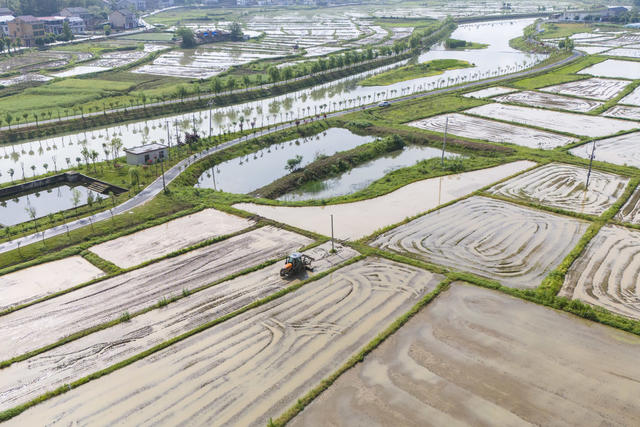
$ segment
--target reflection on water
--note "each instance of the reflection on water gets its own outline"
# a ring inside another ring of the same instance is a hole
[[[315,199],[323,199],[351,194],[363,189],[376,180],[397,169],[414,165],[417,161],[433,158],[438,158],[442,155],[442,151],[431,147],[409,146],[403,149],[368,162],[352,169],[337,177],[318,182],[312,182],[293,192],[281,196],[278,200],[289,201],[295,201]],[[459,154],[445,152],[445,158],[459,157]]]
[[[337,152],[349,150],[365,143],[371,142],[376,138],[369,136],[361,136],[353,134],[349,130],[340,128],[331,128],[320,134],[305,138],[300,138],[276,144],[246,156],[221,163],[208,170],[199,178],[198,185],[204,188],[211,188],[232,193],[249,193],[282,177],[289,173],[285,168],[288,160],[302,155],[301,166],[305,166],[315,160],[318,155],[330,156]]]
[[[88,200],[100,202],[107,196],[91,190],[83,186],[79,186],[59,185],[60,186],[49,187],[30,192],[21,196],[10,198],[0,199],[0,226],[11,226],[32,220],[29,211],[32,208],[36,219],[48,216],[47,215],[82,206],[87,204]],[[74,203],[74,190],[77,195],[77,204]]]

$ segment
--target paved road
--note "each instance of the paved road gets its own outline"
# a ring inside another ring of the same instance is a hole
[[[50,228],[46,230],[19,238],[0,244],[0,253],[2,253],[37,242],[44,238],[49,238],[63,234],[68,230],[75,230],[90,225],[90,222],[96,222],[109,219],[113,215],[122,214],[142,205],[152,199],[163,190],[163,180],[162,175],[134,197],[108,211],[101,212],[86,218],[79,219],[69,223]],[[420,93],[397,98],[389,102],[395,103],[413,99],[429,97],[466,89],[470,89],[479,86],[519,78],[542,71],[546,71],[566,64],[584,55],[584,53],[575,51],[570,57],[541,67],[507,75],[499,76],[484,80],[471,82],[453,87],[448,87],[425,93]],[[241,137],[221,144],[190,156],[166,171],[164,175],[166,185],[173,181],[181,172],[186,167],[196,161],[245,141],[248,138]],[[375,108],[376,103],[327,114],[327,117],[334,117],[360,110]],[[295,126],[295,123],[285,123],[270,129],[257,132],[255,137],[261,136]]]

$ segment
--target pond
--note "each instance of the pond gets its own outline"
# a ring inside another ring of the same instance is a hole
[[[74,208],[74,190],[79,194],[79,202],[78,207],[86,205],[89,197],[96,201],[108,197],[82,186],[72,186],[66,185],[61,185],[43,188],[16,197],[0,199],[0,226],[6,227],[32,220],[28,210],[32,207],[35,211],[35,215],[36,219],[46,217],[47,215]]]
[[[331,156],[337,152],[349,150],[363,144],[374,141],[375,137],[355,135],[346,129],[338,128],[331,128],[320,134],[305,138],[300,138],[272,145],[259,151],[246,156],[221,163],[208,170],[200,176],[197,186],[204,188],[210,188],[231,193],[249,193],[282,177],[289,173],[285,168],[288,160],[302,155],[301,167],[313,162],[318,155]]]
[[[442,150],[430,147],[416,146],[407,146],[403,150],[399,150],[356,167],[334,178],[310,183],[295,191],[282,196],[277,200],[288,201],[298,201],[314,199],[324,199],[351,194],[368,187],[371,183],[398,169],[414,165],[418,161],[434,158],[441,158]],[[459,157],[459,155],[445,151],[445,158]]]

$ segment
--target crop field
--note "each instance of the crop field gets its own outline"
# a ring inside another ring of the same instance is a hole
[[[185,290],[190,290],[203,286],[271,259],[281,257],[312,242],[309,238],[271,227],[262,228],[135,270],[125,273],[9,314],[4,317],[0,329],[0,340],[10,344],[0,348],[0,360],[4,360],[42,347],[75,332],[119,318],[125,312],[133,313],[156,304],[163,298],[179,295]]]
[[[489,189],[490,193],[528,202],[535,202],[543,205],[586,214],[601,215],[623,194],[629,179],[624,177],[595,170],[591,172],[589,187],[585,188],[588,169],[566,164],[552,163],[520,175],[508,181],[499,184]]]
[[[578,72],[578,74],[587,74],[600,77],[604,77],[628,79],[640,79],[640,62],[611,59],[608,59],[600,63],[593,65]]]
[[[233,233],[251,226],[254,222],[219,211],[212,209],[206,209],[197,213],[176,219],[154,227],[96,245],[88,249],[101,257],[123,268],[128,268],[175,251],[215,237]]]
[[[529,128],[461,114],[454,113],[450,114],[435,116],[407,123],[407,125],[431,131],[444,133],[446,121],[448,117],[447,131],[451,134],[469,138],[480,139],[494,142],[515,144],[533,148],[550,149],[578,141],[575,138]]]
[[[630,198],[621,209],[616,216],[616,220],[617,219],[621,221],[640,225],[640,189],[636,189]]]
[[[572,96],[596,99],[605,101],[613,98],[623,90],[630,82],[621,80],[598,78],[589,78],[591,79],[580,80],[547,87],[540,89],[542,91]]]
[[[620,118],[624,118],[634,120],[640,120],[640,107],[628,106],[619,105],[615,105],[605,112],[603,115],[609,117]]]
[[[416,315],[397,332],[367,356],[365,360],[344,374],[289,423],[295,427],[323,425],[342,426],[375,425],[634,425],[640,416],[640,407],[636,403],[640,385],[635,379],[640,377],[640,366],[637,362],[640,340],[637,336],[600,325],[587,323],[581,319],[496,292],[454,282],[453,286]]]
[[[494,97],[494,101],[505,103],[513,103],[522,104],[535,107],[559,109],[577,112],[588,112],[603,105],[602,102],[586,99],[582,99],[532,91],[525,91]]]
[[[619,101],[619,104],[624,104],[629,105],[640,106],[640,87],[634,89],[631,93],[624,97]]]
[[[583,253],[573,264],[567,273],[565,281],[559,295],[574,299],[605,308],[615,313],[634,318],[640,319],[640,291],[638,287],[638,277],[640,277],[640,231],[614,225],[605,225],[590,242]]]
[[[352,355],[436,286],[443,277],[412,267],[385,260],[370,258],[348,266],[267,304],[190,337],[135,363],[35,407],[10,421],[22,425],[45,419],[63,422],[117,424],[125,421],[133,424],[162,422],[171,423],[262,425],[294,403],[296,399],[337,369]]]
[[[576,244],[588,226],[587,222],[531,209],[512,204],[483,197],[475,196],[433,212],[382,234],[372,241],[373,246],[400,253],[410,254],[431,263],[438,264],[494,279],[507,286],[519,288],[536,288],[546,275],[561,262]]]
[[[630,130],[640,127],[638,123],[603,117],[583,115],[581,114],[551,111],[534,108],[492,103],[470,109],[465,111],[467,113],[536,127],[578,135],[597,137],[610,135],[625,130]]]
[[[501,95],[514,92],[518,90],[513,88],[496,86],[497,87],[491,87],[484,89],[463,94],[462,96],[476,98],[489,98],[497,95]]]
[[[0,276],[0,311],[10,307],[27,303],[56,292],[64,290],[74,286],[102,276],[103,272],[80,256],[74,256],[67,258],[42,264]]]
[[[640,133],[634,132],[628,134],[617,136],[596,141],[596,160],[619,165],[631,166],[640,168]],[[569,149],[569,153],[576,156],[588,159],[592,151],[592,144],[588,144]]]
[[[327,236],[331,235],[330,215],[334,215],[335,234],[337,238],[349,240],[362,238],[381,228],[401,221],[466,195],[483,187],[534,166],[535,162],[519,161],[491,168],[423,180],[405,186],[385,195],[371,199],[350,203],[320,206],[298,207],[272,206],[244,203],[234,205],[235,208],[243,210]],[[418,193],[422,197],[415,197]]]
[[[192,294],[158,310],[153,310],[107,329],[88,335],[46,352],[27,361],[16,363],[0,371],[0,411],[19,405],[65,383],[70,383],[94,372],[124,360],[133,355],[146,350],[166,340],[184,333],[294,284],[308,276],[303,274],[294,279],[282,279],[279,274],[280,264],[276,264]],[[318,274],[356,256],[357,252],[347,247],[336,245],[336,253],[330,253],[331,243],[326,243],[304,253],[314,259],[314,272],[309,275]]]

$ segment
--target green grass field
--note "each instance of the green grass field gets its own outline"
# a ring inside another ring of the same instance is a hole
[[[574,34],[581,33],[588,33],[592,32],[593,28],[591,25],[582,23],[562,23],[558,24],[554,23],[545,23],[541,26],[545,31],[541,34],[541,38],[545,39],[556,38],[562,38],[570,36]]]
[[[473,65],[466,61],[451,59],[439,59],[424,63],[405,66],[374,76],[368,78],[359,83],[363,86],[373,86],[388,85],[399,82],[423,77],[427,77],[441,74],[448,70],[473,67]]]

